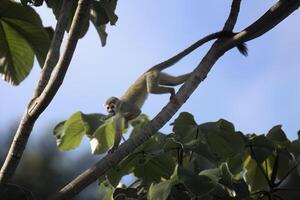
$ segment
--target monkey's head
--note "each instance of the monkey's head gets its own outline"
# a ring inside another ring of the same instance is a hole
[[[109,114],[115,115],[116,111],[116,108],[117,104],[120,100],[116,97],[111,97],[109,98],[108,98],[104,104],[104,106]]]

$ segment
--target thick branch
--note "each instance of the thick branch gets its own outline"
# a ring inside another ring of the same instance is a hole
[[[16,169],[21,158],[33,127],[35,122],[39,116],[49,104],[58,90],[63,80],[69,65],[79,37],[80,26],[86,18],[89,13],[89,0],[80,0],[78,3],[77,9],[71,26],[69,38],[68,38],[64,52],[51,75],[50,81],[45,80],[41,82],[48,82],[46,86],[41,94],[38,98],[33,99],[29,106],[27,111],[24,114],[22,118],[10,149],[0,173],[0,183],[8,182],[13,175]],[[64,6],[71,6],[73,1],[67,0],[68,3],[64,3]],[[61,11],[66,12],[70,8],[66,8]],[[45,79],[49,74],[46,75],[42,74]],[[61,32],[65,30],[57,30]]]
[[[258,37],[271,29],[284,19],[299,7],[300,4],[298,0],[292,0],[288,1],[280,1],[273,6],[270,10],[254,23],[242,32],[241,36],[233,38],[234,39],[224,41],[213,46],[202,60],[191,76],[179,90],[175,96],[178,101],[177,105],[173,102],[169,102],[149,124],[139,133],[137,137],[128,140],[121,145],[113,154],[109,154],[76,178],[67,185],[52,198],[58,200],[69,199],[73,197],[98,178],[102,176],[112,167],[116,165],[129,154],[133,152],[135,148],[142,144],[163,126],[178,110],[181,106],[189,97],[203,80],[204,80],[214,64],[218,59],[221,56],[228,50],[237,44],[237,41],[241,42],[245,40],[249,40]]]

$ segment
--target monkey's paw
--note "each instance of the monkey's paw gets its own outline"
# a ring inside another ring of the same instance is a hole
[[[112,148],[108,150],[108,154],[114,153],[114,151],[118,148],[114,146]]]

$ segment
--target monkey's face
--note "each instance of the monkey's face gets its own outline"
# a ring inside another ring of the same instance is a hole
[[[115,97],[111,97],[107,99],[104,105],[104,106],[109,114],[115,115],[116,111],[116,106],[119,101],[119,99]]]
[[[110,103],[110,104],[105,105],[106,109],[109,114],[111,114],[115,115],[115,111],[116,105],[114,103]]]

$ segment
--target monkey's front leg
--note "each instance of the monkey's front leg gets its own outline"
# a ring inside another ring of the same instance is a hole
[[[113,125],[115,130],[115,134],[114,143],[112,147],[108,152],[109,153],[113,153],[118,147],[121,140],[124,126],[125,122],[125,119],[122,114],[117,113],[114,117],[113,115]]]
[[[122,137],[122,132],[116,132],[115,135],[114,144],[111,149],[109,149],[108,153],[113,153],[118,147]]]

